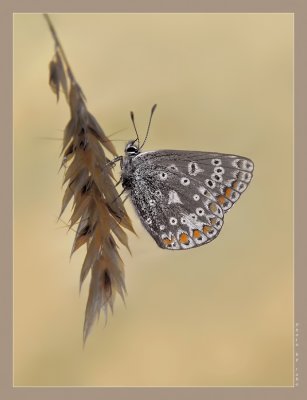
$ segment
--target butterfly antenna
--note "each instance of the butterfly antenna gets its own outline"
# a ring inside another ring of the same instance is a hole
[[[153,114],[157,106],[157,104],[154,104],[153,108],[152,106],[150,117],[148,126],[146,135],[142,145],[139,149],[141,149],[144,145],[146,141],[148,136],[151,123],[152,118],[153,116]]]
[[[130,115],[134,128],[137,138],[136,141],[137,139],[138,145],[138,149],[140,146],[140,142],[138,133],[136,127],[134,118],[134,114],[131,110]]]

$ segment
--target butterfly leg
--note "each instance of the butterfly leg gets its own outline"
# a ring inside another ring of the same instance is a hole
[[[129,196],[128,194],[122,202],[122,203],[126,203],[125,202],[129,197]]]
[[[119,198],[120,198],[122,194],[127,190],[124,188],[121,193],[117,196],[116,196],[112,202],[113,203]]]
[[[119,156],[113,159],[114,160],[109,160],[105,165],[105,167],[111,166],[112,169],[118,161],[122,162],[123,157],[121,156]]]
[[[122,180],[122,175],[115,185],[116,188],[120,183],[121,183],[123,179]]]

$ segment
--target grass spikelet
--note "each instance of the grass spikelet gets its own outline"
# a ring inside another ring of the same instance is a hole
[[[91,271],[91,278],[88,298],[86,307],[83,331],[83,338],[85,342],[94,322],[99,316],[102,309],[106,319],[108,314],[108,307],[113,313],[113,306],[116,293],[120,295],[123,300],[126,292],[124,270],[124,266],[119,254],[115,238],[129,250],[127,235],[123,228],[135,232],[114,184],[111,165],[106,165],[109,160],[105,154],[104,148],[114,156],[117,155],[114,145],[108,138],[96,119],[87,109],[85,96],[70,67],[53,25],[48,15],[44,14],[55,44],[55,54],[49,65],[49,84],[58,101],[62,90],[69,106],[71,117],[65,128],[63,140],[61,167],[65,166],[64,179],[65,188],[59,219],[68,205],[72,201],[72,212],[68,225],[70,229],[77,224],[77,230],[72,248],[71,255],[82,246],[86,244],[87,252],[82,267],[80,277],[80,289],[87,276]]]

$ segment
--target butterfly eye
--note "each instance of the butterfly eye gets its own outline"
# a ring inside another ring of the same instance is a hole
[[[128,144],[125,151],[127,155],[128,154],[130,155],[134,154],[137,154],[139,151],[137,147],[133,145],[129,144]]]

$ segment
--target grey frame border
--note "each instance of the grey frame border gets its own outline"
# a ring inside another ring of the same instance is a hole
[[[0,353],[1,357],[0,368],[0,398],[5,400],[24,399],[55,399],[56,397],[76,400],[81,399],[134,399],[203,399],[206,395],[211,399],[279,399],[307,399],[306,377],[307,351],[306,323],[307,319],[305,282],[307,282],[307,274],[305,268],[307,252],[305,243],[306,233],[304,229],[307,224],[307,214],[304,207],[307,197],[307,186],[304,179],[304,151],[307,147],[306,133],[307,129],[306,109],[307,103],[307,43],[307,0],[301,0],[145,0],[86,0],[76,0],[71,4],[66,4],[59,0],[43,0],[39,2],[34,0],[12,1],[7,0],[5,4],[1,4],[0,23],[1,64],[0,87],[1,132],[2,136],[0,150],[1,198],[0,217],[1,240],[0,289]],[[13,113],[12,76],[13,71],[12,58],[12,17],[14,12],[36,13],[45,12],[149,12],[224,12],[228,13],[243,12],[295,13],[295,106],[294,110],[295,122],[295,203],[294,219],[295,223],[295,298],[296,348],[298,355],[295,366],[299,385],[292,387],[250,388],[237,387],[211,388],[78,388],[71,387],[59,388],[13,388],[12,331],[12,262],[13,258],[12,245],[13,222],[12,175],[12,117]]]

